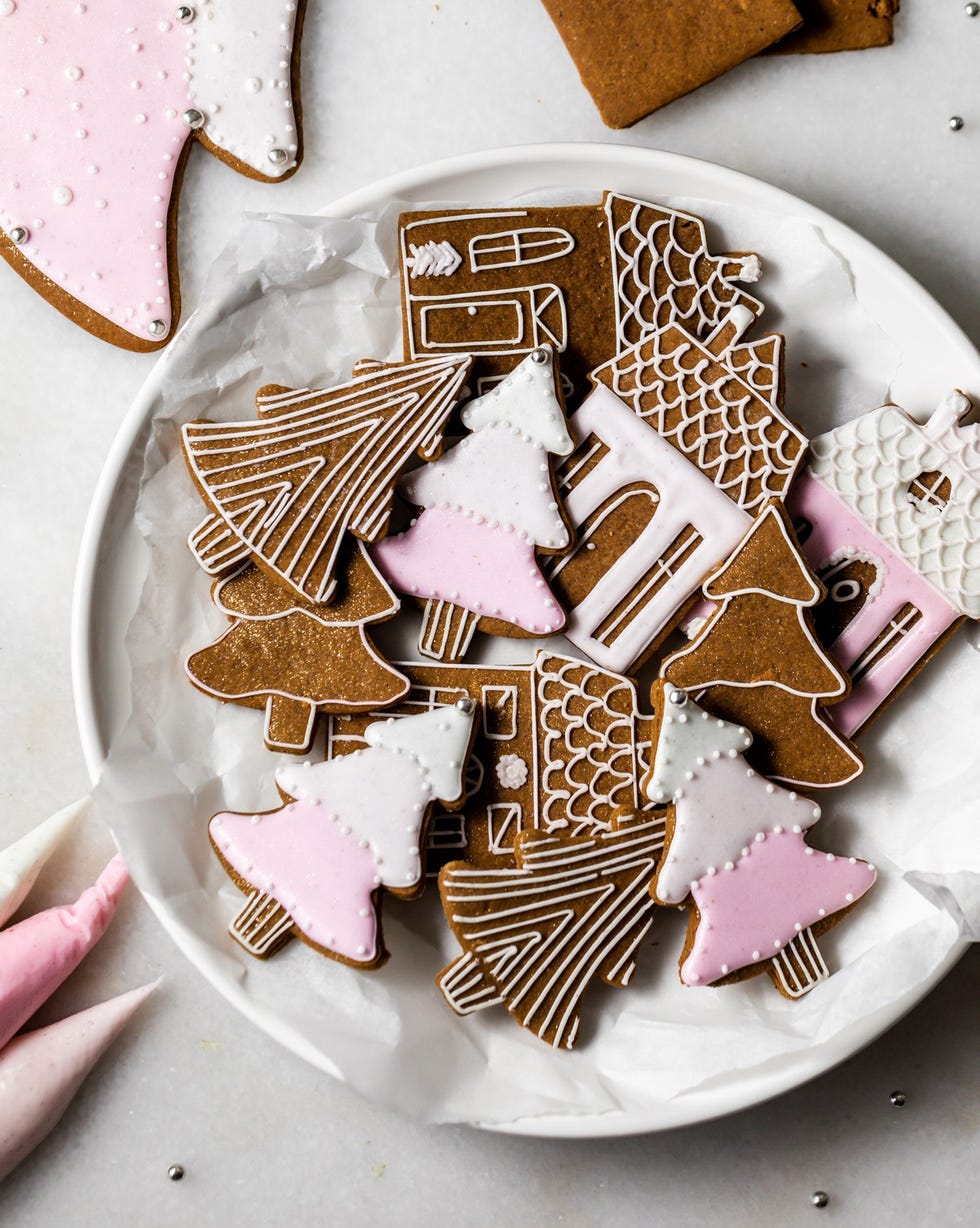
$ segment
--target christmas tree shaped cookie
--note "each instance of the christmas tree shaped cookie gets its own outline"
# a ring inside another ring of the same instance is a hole
[[[569,455],[573,448],[558,388],[553,350],[542,345],[490,391],[469,403],[462,412],[463,424],[472,432],[438,461],[403,477],[399,487],[406,500],[423,509],[407,532],[388,538],[374,546],[374,558],[395,589],[425,601],[425,614],[419,647],[424,655],[449,662],[461,659],[477,626],[495,635],[544,636],[560,631],[565,619],[538,566],[536,552],[558,554],[569,546],[569,532],[557,493],[549,457]]]
[[[400,605],[359,541],[343,549],[336,600],[326,607],[298,600],[293,592],[250,564],[215,585],[212,596],[216,606],[235,620],[217,642],[192,654],[185,664],[190,679],[200,690],[219,699],[265,710],[265,743],[271,751],[308,752],[312,741],[317,713],[342,713],[387,707],[406,695],[409,681],[385,661],[368,639],[366,626],[391,619]]]
[[[279,769],[276,780],[288,804],[265,814],[219,813],[210,822],[211,842],[223,866],[249,898],[232,923],[231,933],[252,954],[262,958],[274,954],[292,934],[331,958],[362,968],[377,968],[387,959],[380,924],[382,889],[402,898],[413,898],[424,884],[421,853],[431,807],[436,801],[451,808],[463,803],[463,772],[474,732],[475,703],[464,698],[456,704],[404,718],[376,722],[365,731],[368,748],[329,762]]]
[[[863,769],[863,762],[853,745],[832,727],[821,710],[823,705],[839,702],[849,694],[849,679],[819,644],[807,612],[824,597],[824,589],[803,558],[781,504],[770,502],[737,548],[703,585],[704,596],[721,603],[691,644],[668,659],[662,667],[662,677],[694,694],[713,714],[749,727],[755,738],[748,759],[764,775],[806,788],[833,787],[854,779]]]
[[[187,153],[195,141],[250,179],[280,181],[297,169],[301,155],[299,107],[291,99],[299,68],[299,43],[305,0],[235,3],[225,0],[196,0],[195,4],[135,6],[127,0],[107,0],[67,6],[57,0],[1,0],[0,5],[0,79],[4,84],[0,143],[0,255],[53,305],[87,330],[125,348],[148,351],[167,343],[179,315],[178,278],[169,256],[175,247],[178,200]]]
[[[429,461],[441,451],[443,430],[470,370],[469,358],[429,359],[371,369],[332,389],[309,391],[267,386],[257,394],[260,421],[231,423],[200,421],[185,424],[182,430],[185,459],[211,514],[190,536],[191,549],[210,574],[232,571],[248,558],[307,601],[329,603],[335,597],[337,557],[346,532],[366,541],[375,541],[387,532],[395,482],[401,469],[413,453]]]
[[[579,1030],[581,997],[596,977],[613,986],[628,986],[636,967],[635,953],[653,920],[649,888],[664,841],[663,821],[653,814],[621,820],[611,830],[588,836],[550,836],[534,831],[523,831],[515,840],[516,869],[484,870],[465,862],[451,862],[440,871],[439,886],[445,914],[464,953],[438,975],[438,983],[449,1004],[459,1015],[502,1004],[516,1021],[555,1048],[572,1048]]]
[[[815,939],[872,886],[876,872],[867,863],[814,850],[805,843],[804,832],[820,818],[820,809],[811,802],[777,786],[748,765],[742,755],[752,743],[749,731],[707,713],[683,689],[658,681],[651,697],[659,719],[654,742],[653,766],[641,784],[650,800],[666,807],[666,849],[649,890],[664,905],[690,904],[690,925],[681,961],[681,980],[688,985],[714,984],[766,971],[785,997],[799,997],[829,975]]]

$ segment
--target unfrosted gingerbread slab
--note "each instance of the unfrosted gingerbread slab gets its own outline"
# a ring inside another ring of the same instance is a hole
[[[794,0],[803,17],[803,26],[771,50],[776,53],[816,53],[863,49],[890,45],[893,41],[893,20],[900,7],[900,0]]]
[[[775,43],[800,25],[800,12],[790,0],[756,0],[751,4],[734,4],[729,0],[614,0],[599,4],[592,0],[542,0],[545,5],[605,123],[612,128],[627,128],[652,112],[722,74]]]

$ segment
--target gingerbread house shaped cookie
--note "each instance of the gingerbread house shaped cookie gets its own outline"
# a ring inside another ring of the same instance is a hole
[[[907,682],[963,618],[980,618],[980,426],[963,424],[972,407],[968,398],[956,391],[946,398],[923,426],[896,405],[886,405],[813,440],[810,463],[787,500],[807,556],[829,591],[820,612],[817,628],[837,660],[851,674],[852,694],[830,713],[841,731],[850,735],[863,726],[895,691]]]
[[[564,506],[579,535],[573,551],[552,563],[548,580],[568,615],[564,634],[605,669],[625,671],[650,653],[678,622],[706,575],[733,550],[769,499],[783,497],[803,459],[806,439],[781,413],[781,339],[775,335],[748,343],[738,340],[752,317],[737,305],[707,344],[676,324],[662,328],[591,374],[595,389],[569,421],[578,446],[559,471]]]
[[[616,808],[638,809],[637,781],[648,768],[651,719],[639,714],[635,685],[629,680],[582,661],[542,650],[531,664],[505,666],[411,663],[402,666],[412,684],[408,695],[394,708],[374,714],[329,718],[326,757],[346,754],[363,746],[364,729],[377,717],[414,713],[469,696],[479,704],[479,722],[472,756],[463,778],[467,800],[460,813],[435,813],[429,832],[428,872],[434,874],[445,861],[465,855],[474,864],[486,867],[512,866],[515,837],[524,829],[573,835],[610,830]]]
[[[608,192],[599,205],[430,211],[402,214],[399,227],[405,355],[409,358],[448,353],[472,353],[476,363],[476,391],[483,392],[541,344],[550,344],[561,354],[567,394],[586,390],[586,374],[654,329],[676,321],[701,338],[709,338],[737,305],[754,320],[763,306],[735,283],[757,281],[761,270],[759,258],[751,254],[713,255],[709,251],[702,221],[691,214]]]

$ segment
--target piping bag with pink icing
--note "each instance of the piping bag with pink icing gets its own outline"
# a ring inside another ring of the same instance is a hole
[[[821,852],[807,845],[804,834],[820,819],[820,807],[758,774],[742,756],[753,742],[749,730],[713,716],[680,688],[662,680],[653,685],[651,699],[658,718],[653,744],[652,766],[642,782],[643,791],[653,804],[666,807],[666,848],[649,891],[659,903],[670,906],[687,902],[690,908],[689,928],[680,968],[681,981],[688,986],[715,984],[765,970],[784,997],[798,998],[830,975],[815,940],[873,885],[875,868],[856,858]]]
[[[0,926],[4,925],[16,912],[27,897],[44,865],[65,836],[84,807],[85,802],[76,802],[58,811],[0,853]]]
[[[17,1036],[0,1054],[0,1182],[4,1179],[56,1126],[88,1074],[156,987],[156,982],[129,992],[43,1028]]]
[[[104,933],[115,912],[118,901],[129,877],[123,858],[117,854],[104,869],[95,884],[81,895],[75,904],[50,908],[0,932],[0,1048],[7,1042],[78,965]]]

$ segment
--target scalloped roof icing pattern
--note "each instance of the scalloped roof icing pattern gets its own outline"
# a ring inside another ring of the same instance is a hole
[[[897,405],[885,405],[812,440],[810,471],[844,503],[879,537],[926,579],[961,613],[973,619],[980,617],[980,424],[962,424],[973,405],[959,392],[946,397],[924,426]],[[912,502],[908,487],[920,474],[934,471],[942,472],[950,481],[950,496],[945,507],[933,509]]]
[[[635,730],[637,699],[634,683],[581,660],[542,652],[536,658],[534,671],[540,721],[541,779],[543,798],[540,824],[546,832],[565,827],[573,834],[610,829],[611,811],[618,806],[637,806],[637,755]]]
[[[763,304],[733,283],[758,280],[762,267],[755,255],[710,255],[702,220],[693,215],[615,193],[607,193],[603,202],[611,242],[619,349],[635,344],[652,330],[674,322],[685,324],[699,337],[708,337],[736,305],[747,307],[755,318],[763,312]]]
[[[756,390],[722,358],[717,357],[678,325],[657,331],[592,373],[592,382],[605,384],[641,418],[691,462],[737,505],[753,516],[771,498],[783,498],[803,458],[807,441],[801,431],[786,419],[767,395]]]

